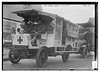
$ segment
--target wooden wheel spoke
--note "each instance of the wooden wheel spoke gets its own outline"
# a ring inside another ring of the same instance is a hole
[[[48,56],[47,50],[44,48],[42,48],[38,50],[36,57],[36,61],[38,66],[40,67],[45,66],[47,62]]]
[[[42,55],[42,57],[45,57],[46,55],[45,51]]]
[[[47,57],[46,58],[46,53],[45,52],[40,56],[39,61],[43,63],[45,62]]]
[[[42,57],[41,58],[40,56],[39,61],[42,61]]]

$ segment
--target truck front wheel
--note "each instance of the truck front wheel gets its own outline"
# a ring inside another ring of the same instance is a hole
[[[48,52],[46,48],[44,47],[43,47],[39,49],[36,55],[36,62],[38,66],[38,67],[42,67],[46,65],[48,57]]]
[[[15,55],[15,53],[11,51],[9,51],[9,59],[11,63],[16,64],[20,61],[20,57],[17,55]]]

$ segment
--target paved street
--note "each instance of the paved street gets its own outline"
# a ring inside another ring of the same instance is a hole
[[[3,64],[3,69],[6,70],[6,69],[9,70],[13,70],[11,69],[16,70],[26,70],[41,69],[58,69],[56,70],[61,69],[68,69],[72,68],[77,69],[92,69],[93,54],[92,52],[89,56],[88,54],[88,57],[85,59],[80,56],[82,55],[76,54],[71,54],[69,58],[68,62],[64,62],[62,61],[62,57],[60,56],[54,57],[50,57],[48,58],[48,62],[46,66],[41,68],[39,68],[37,67],[35,59],[23,59],[17,64],[13,64],[9,61],[4,61]]]

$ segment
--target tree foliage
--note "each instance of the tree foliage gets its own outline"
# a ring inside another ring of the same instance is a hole
[[[90,32],[90,28],[94,26],[93,25],[92,23],[87,23],[83,24],[80,26],[84,27],[79,30],[80,34],[80,39],[84,39],[85,40],[87,44],[92,44],[93,42],[93,34],[94,33]]]

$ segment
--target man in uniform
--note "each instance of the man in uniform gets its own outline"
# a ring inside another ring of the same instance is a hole
[[[46,29],[45,31],[46,27],[45,22],[41,21],[42,20],[37,20],[36,22],[31,20],[31,21],[27,19],[25,19],[24,22],[24,24],[20,26],[24,29],[24,33],[29,33],[31,36],[31,40],[32,46],[38,37],[39,36],[43,33],[45,33]]]
[[[43,22],[39,20],[39,21],[36,22],[36,25],[34,21],[34,23],[32,27],[31,28],[31,37],[32,39],[31,40],[32,46],[36,40],[41,34],[45,33],[46,26],[44,22],[43,24]]]

